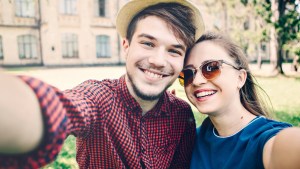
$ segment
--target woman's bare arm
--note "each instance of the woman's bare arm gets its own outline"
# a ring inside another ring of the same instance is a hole
[[[269,145],[271,149],[272,150],[264,152],[264,157],[268,158],[269,155],[269,163],[266,165],[265,163],[265,168],[270,169],[300,169],[300,128],[296,127],[291,127],[293,128],[288,128],[281,131],[276,135]],[[268,142],[266,145],[268,146]]]

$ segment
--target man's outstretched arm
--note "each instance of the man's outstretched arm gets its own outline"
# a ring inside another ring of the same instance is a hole
[[[0,80],[1,78],[0,87],[0,153],[9,154],[17,154],[29,152],[39,145],[42,139],[43,133],[43,123],[42,116],[40,108],[39,103],[35,94],[29,86],[23,81],[17,77],[4,73],[0,73]]]

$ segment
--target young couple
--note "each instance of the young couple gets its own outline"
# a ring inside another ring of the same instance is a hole
[[[184,0],[131,0],[119,12],[116,23],[118,32],[124,39],[122,43],[126,60],[126,74],[118,79],[109,79],[101,81],[93,80],[86,81],[72,89],[63,91],[32,77],[20,76],[16,77],[1,73],[0,96],[0,168],[38,168],[54,160],[59,151],[67,135],[72,134],[76,136],[77,153],[76,158],[80,168],[243,168],[282,168],[284,164],[297,166],[297,153],[299,153],[299,128],[292,128],[281,130],[291,125],[270,120],[266,118],[267,113],[259,99],[245,57],[239,48],[223,37],[212,33],[202,35],[204,30],[204,26],[199,10],[191,2]],[[197,108],[199,112],[209,115],[196,133],[195,121],[189,104],[167,92],[167,88],[179,77],[181,83],[184,87],[188,98]],[[281,157],[283,150],[291,153],[288,160]]]

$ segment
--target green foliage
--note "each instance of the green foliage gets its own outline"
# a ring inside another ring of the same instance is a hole
[[[78,166],[75,158],[76,154],[76,140],[74,136],[69,136],[65,141],[61,151],[60,153],[57,157],[55,161],[48,165],[42,168],[45,169],[75,169],[79,168]]]
[[[295,54],[299,56],[300,56],[300,48],[298,48],[295,50]]]
[[[287,122],[293,125],[294,126],[300,126],[300,113],[298,114],[288,114],[283,111],[277,111],[274,113],[274,117],[280,121]]]

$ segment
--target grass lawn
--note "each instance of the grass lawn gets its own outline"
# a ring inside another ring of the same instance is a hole
[[[300,126],[300,78],[289,78],[281,76],[274,78],[257,78],[258,82],[269,96],[272,103],[274,112],[272,115],[272,117],[280,121],[288,122],[296,126]],[[76,150],[75,143],[75,139],[73,136],[69,136],[66,140],[63,148],[61,152],[56,161],[49,165],[43,168],[74,168],[78,168],[75,158]],[[176,82],[170,89],[176,89],[176,94],[177,96],[186,100],[185,94],[183,88]],[[194,114],[198,125],[200,125],[205,116],[202,115],[193,107]]]

